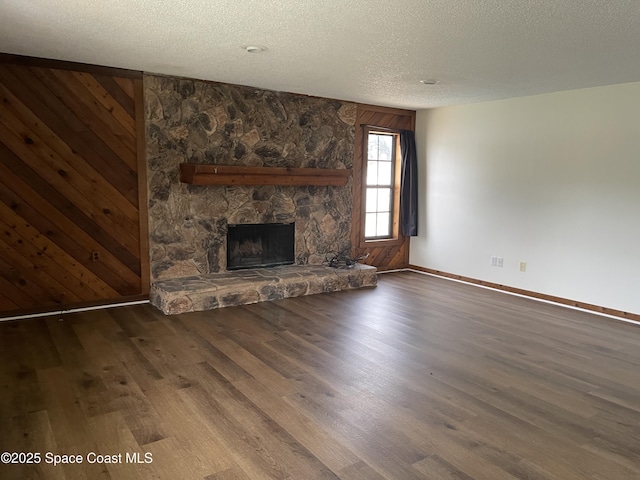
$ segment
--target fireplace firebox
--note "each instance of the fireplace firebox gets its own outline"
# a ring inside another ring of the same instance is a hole
[[[294,264],[295,258],[294,252],[295,238],[295,223],[271,223],[269,224],[242,224],[228,225],[227,242],[227,270],[234,270]]]

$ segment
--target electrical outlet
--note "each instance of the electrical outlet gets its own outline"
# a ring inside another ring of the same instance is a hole
[[[497,260],[497,266],[499,267],[503,267],[503,257],[498,257]]]
[[[520,272],[526,272],[526,262],[520,262],[519,268]]]
[[[491,258],[491,266],[497,266],[497,258],[499,257],[493,256]]]
[[[97,262],[100,261],[100,252],[96,250],[95,250],[91,252],[91,258],[93,262]]]

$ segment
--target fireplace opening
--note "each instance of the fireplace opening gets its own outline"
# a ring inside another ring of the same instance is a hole
[[[295,223],[277,224],[242,224],[228,225],[227,244],[227,270],[234,270],[294,264]]]

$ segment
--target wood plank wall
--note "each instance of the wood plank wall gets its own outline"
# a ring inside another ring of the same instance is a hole
[[[0,314],[52,309],[90,303],[104,303],[147,294],[149,289],[146,205],[146,168],[144,164],[142,81],[141,73],[42,60],[0,55],[0,258]]]
[[[354,248],[354,255],[358,256],[368,252],[370,257],[362,262],[374,266],[381,270],[388,270],[407,267],[409,259],[409,238],[401,236],[397,241],[364,243],[362,230],[364,226],[363,197],[364,191],[362,187],[365,183],[363,166],[365,161],[364,154],[364,126],[375,126],[389,129],[406,130],[415,130],[415,111],[397,109],[366,105],[358,105],[357,113],[354,155],[353,224],[351,241]]]

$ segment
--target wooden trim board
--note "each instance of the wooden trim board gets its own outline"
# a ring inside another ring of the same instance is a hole
[[[150,266],[149,243],[148,202],[147,168],[146,151],[146,133],[144,111],[144,94],[143,79],[137,79],[133,80],[134,90],[136,133],[137,168],[139,225],[140,237],[140,267],[141,289],[142,294],[148,295],[150,290]]]
[[[103,309],[118,307],[130,304],[149,303],[149,294],[127,296],[116,299],[104,301],[80,302],[68,305],[53,306],[37,308],[16,310],[0,312],[0,322],[22,319],[37,318],[35,317],[49,316],[80,311]]]

